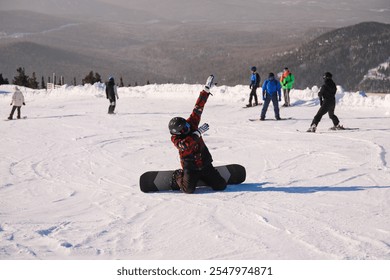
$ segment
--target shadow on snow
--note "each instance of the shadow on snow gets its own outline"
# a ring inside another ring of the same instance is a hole
[[[29,117],[29,119],[57,119],[73,117],[77,117],[86,116],[82,114],[68,114],[70,115],[65,115],[49,116],[41,116]]]
[[[369,189],[386,189],[390,188],[390,186],[301,186],[287,187],[289,186],[283,187],[284,186],[276,187],[263,187],[268,183],[266,182],[264,183],[246,183],[238,185],[230,185],[226,188],[225,192],[280,192],[301,194],[323,192],[340,192],[363,191]]]

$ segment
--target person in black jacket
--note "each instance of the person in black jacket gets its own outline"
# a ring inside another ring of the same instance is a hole
[[[116,99],[119,99],[117,91],[117,87],[115,84],[114,78],[112,77],[110,77],[108,82],[106,86],[106,96],[110,103],[108,110],[108,114],[114,114],[114,112],[116,105]]]
[[[321,120],[322,116],[327,113],[332,121],[334,126],[330,129],[335,130],[345,129],[338,123],[340,123],[339,119],[334,113],[336,102],[335,96],[337,89],[336,85],[332,79],[332,75],[330,72],[326,72],[323,76],[324,82],[318,94],[320,101],[321,106],[314,118],[309,129],[308,128],[307,132],[315,132],[318,125]]]
[[[260,85],[260,80],[261,80],[260,76],[257,72],[257,68],[254,66],[250,68],[252,72],[251,77],[250,86],[249,86],[251,90],[249,99],[249,103],[245,106],[250,107],[252,107],[252,100],[254,97],[255,102],[254,106],[257,106],[258,104],[257,89]]]

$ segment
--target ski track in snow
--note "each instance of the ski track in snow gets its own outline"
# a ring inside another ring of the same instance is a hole
[[[223,192],[213,192],[207,188],[200,188],[194,195],[186,195],[179,192],[141,193],[138,184],[139,176],[147,170],[165,170],[177,168],[181,163],[167,131],[167,123],[173,115],[188,117],[194,105],[200,86],[176,85],[152,86],[120,89],[116,116],[105,114],[108,105],[100,88],[81,88],[72,93],[26,94],[27,105],[21,110],[29,117],[23,121],[3,122],[0,127],[3,138],[0,168],[0,259],[390,259],[390,205],[389,142],[390,130],[388,108],[352,108],[339,103],[336,112],[343,124],[350,127],[360,127],[359,131],[327,132],[331,122],[327,116],[323,117],[316,134],[298,133],[297,129],[306,130],[317,110],[314,99],[295,100],[297,106],[281,109],[282,117],[295,117],[282,122],[249,122],[248,118],[257,118],[262,107],[243,109],[239,90],[224,88],[210,97],[202,118],[211,128],[203,137],[213,156],[215,165],[239,162],[247,168],[247,179],[243,184],[230,186]],[[9,96],[0,96],[1,113],[5,116],[9,113]],[[273,118],[273,109],[271,105],[266,116]]]

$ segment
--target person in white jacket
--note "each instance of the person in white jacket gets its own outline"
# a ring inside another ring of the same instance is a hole
[[[17,118],[20,119],[21,117],[21,106],[24,105],[25,105],[24,96],[17,86],[14,87],[15,91],[12,97],[12,101],[10,105],[12,106],[13,105],[10,115],[7,119],[11,120],[13,119],[13,115],[16,109],[17,109]]]

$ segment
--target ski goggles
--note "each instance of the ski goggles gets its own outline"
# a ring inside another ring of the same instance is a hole
[[[185,125],[183,128],[180,132],[182,134],[188,134],[190,131],[190,125],[187,121]]]
[[[178,129],[175,129],[171,130],[171,134],[178,135],[185,135],[189,133],[190,131],[190,125],[187,121],[182,128],[183,129],[179,130],[181,126],[178,127]]]

